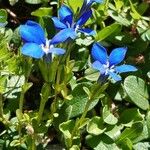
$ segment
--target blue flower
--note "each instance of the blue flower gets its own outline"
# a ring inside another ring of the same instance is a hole
[[[61,55],[65,53],[65,50],[61,48],[55,48],[53,44],[51,44],[51,40],[46,39],[45,36],[44,31],[41,26],[37,23],[29,20],[30,21],[27,21],[25,25],[21,25],[19,29],[22,40],[23,38],[24,43],[23,47],[21,49],[22,54],[35,58],[40,59],[38,58],[42,58],[45,55],[47,55],[51,53],[54,54]]]
[[[121,79],[120,75],[118,74],[120,73],[136,71],[138,70],[133,66],[129,65],[122,64],[124,65],[116,66],[117,65],[124,60],[126,54],[127,48],[122,47],[114,49],[110,54],[108,57],[107,52],[105,48],[98,43],[94,43],[92,49],[91,54],[95,61],[94,62],[92,65],[93,68],[99,70],[100,72],[100,80],[101,82],[105,82],[105,80],[109,77],[115,80],[116,81],[120,81]]]
[[[77,32],[80,32],[85,33],[89,35],[93,35],[95,32],[92,30],[88,28],[82,28],[82,27],[87,21],[91,16],[92,14],[92,10],[90,9],[84,12],[77,20],[78,21],[74,21],[73,14],[72,10],[68,7],[64,5],[59,9],[59,18],[55,17],[52,18],[53,21],[56,28],[56,29],[61,30],[57,35],[55,35],[52,41],[53,44],[62,42],[66,41],[68,38],[75,39],[77,36]]]
[[[87,11],[95,1],[97,3],[102,3],[104,1],[102,0],[84,0],[83,4],[80,11],[80,14],[83,14],[83,12]]]

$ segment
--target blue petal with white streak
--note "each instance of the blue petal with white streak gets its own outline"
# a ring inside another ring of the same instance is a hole
[[[125,65],[117,66],[115,68],[116,72],[120,73],[131,72],[137,71],[137,68],[131,65],[127,65],[123,64]]]
[[[34,43],[28,43],[24,44],[21,50],[22,54],[24,54],[24,55],[39,59],[39,58],[43,57],[44,53],[44,51],[42,49],[38,44]]]
[[[51,41],[51,44],[57,44],[65,41],[69,38],[74,39],[76,38],[76,34],[74,30],[71,28],[67,28],[62,30],[57,34],[55,35]]]
[[[108,56],[105,48],[98,43],[94,43],[92,49],[91,54],[92,56],[95,60],[93,64],[92,65],[93,68],[99,70],[101,74],[99,78],[100,83],[103,84],[109,77],[115,80],[115,81],[119,81],[121,80],[121,76],[118,74],[121,73],[137,71],[137,68],[131,65],[126,65],[124,64],[119,66],[115,66],[117,65],[122,61],[124,60],[127,49],[128,48],[117,48],[115,49],[111,52],[109,58]]]

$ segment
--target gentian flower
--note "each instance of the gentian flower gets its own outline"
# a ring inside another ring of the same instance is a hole
[[[120,81],[121,79],[119,73],[130,72],[138,70],[133,66],[131,65],[125,65],[125,64],[118,66],[117,65],[124,60],[127,50],[127,48],[123,47],[117,48],[112,51],[108,57],[107,52],[105,48],[98,43],[94,43],[92,49],[91,54],[95,61],[94,62],[92,65],[93,68],[99,70],[100,72],[100,78],[99,78],[102,83],[105,82],[108,77],[110,77],[116,81]]]
[[[37,23],[29,20],[30,21],[27,21],[25,25],[21,25],[19,30],[20,32],[20,33],[22,40],[23,38],[24,44],[21,50],[22,54],[35,58],[40,59],[38,58],[42,58],[45,55],[47,55],[51,53],[54,54],[61,55],[65,53],[65,50],[61,48],[55,48],[53,44],[51,44],[51,40],[46,39],[45,36],[44,31],[41,26]]]
[[[68,7],[64,5],[59,9],[58,14],[59,12],[59,18],[55,17],[52,18],[53,21],[56,28],[56,29],[61,30],[56,36],[55,35],[52,41],[53,44],[58,43],[64,41],[65,41],[69,38],[74,39],[77,37],[77,32],[80,32],[85,33],[91,35],[93,35],[95,32],[92,30],[88,28],[82,28],[82,27],[87,21],[91,16],[92,14],[92,10],[90,9],[84,12],[77,20],[78,21],[74,21],[73,14],[72,10]]]
[[[95,1],[97,3],[102,3],[104,1],[102,0],[84,0],[83,4],[80,11],[80,14],[83,14],[83,12],[87,11]]]

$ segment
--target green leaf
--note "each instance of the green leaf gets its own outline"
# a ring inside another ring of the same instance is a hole
[[[136,143],[137,143],[141,141],[145,140],[149,138],[149,134],[148,127],[145,120],[144,122],[143,120],[143,130],[141,134],[131,142]]]
[[[108,10],[109,15],[117,22],[122,25],[126,26],[130,26],[131,25],[131,21],[126,18],[127,17],[120,15],[122,14],[119,14],[112,10]]]
[[[6,81],[7,77],[5,76],[1,76],[0,79],[0,93],[3,93],[5,91],[6,87]]]
[[[88,100],[89,99],[87,94],[85,92],[83,88],[84,87],[88,87],[91,85],[87,83],[82,83],[84,84],[78,84],[74,89],[72,92],[72,94],[73,98],[70,100],[66,101],[66,105],[67,105],[69,106],[67,107],[72,106],[72,110],[71,115],[70,117],[74,117],[79,115],[83,113],[85,108],[85,106]],[[99,99],[94,99],[89,108],[90,111],[96,104],[97,104]]]
[[[77,12],[78,9],[81,8],[82,4],[83,4],[83,0],[67,0],[68,5],[72,8],[74,12]]]
[[[13,140],[10,144],[11,147],[15,147],[20,145],[20,140]]]
[[[7,13],[5,9],[0,9],[0,27],[2,24],[2,26],[6,24],[7,18]]]
[[[10,5],[13,6],[19,1],[17,0],[9,0]]]
[[[34,84],[30,82],[29,83],[25,83],[22,87],[23,92],[25,93],[29,90],[28,89]]]
[[[80,150],[80,149],[78,145],[74,145],[68,150]]]
[[[139,110],[140,109],[135,108],[132,108],[124,110],[122,114],[120,116],[120,120],[119,121],[123,124],[127,124],[132,123],[138,121],[142,121],[143,119],[143,117]],[[131,114],[133,115],[130,115]]]
[[[108,87],[108,83],[106,83],[102,85],[98,83],[93,84],[90,88],[91,93],[90,94],[90,98],[91,100],[95,99],[99,99],[104,97],[105,96],[104,92],[107,88]]]
[[[150,41],[150,29],[147,29],[141,36],[141,38],[145,41]]]
[[[90,68],[88,68],[85,72],[85,76],[84,76],[87,80],[92,81],[97,81],[100,75],[100,72],[99,72],[94,69]]]
[[[23,114],[22,113],[19,108],[18,110],[17,108],[16,113],[17,118],[20,122],[22,119]]]
[[[136,10],[134,6],[131,1],[132,0],[129,0],[131,9],[131,12],[130,13],[134,20],[135,19],[140,19],[141,17],[141,16]]]
[[[148,103],[149,96],[146,84],[145,83],[142,79],[135,76],[129,76],[125,79],[124,83],[124,87],[128,95],[132,102],[136,104],[139,107],[144,110],[147,110],[149,107],[149,101]]]
[[[148,131],[150,137],[150,112],[149,110],[146,117],[146,120]]]
[[[132,143],[130,139],[128,138],[125,139],[119,143],[119,144],[122,149],[123,150],[132,150]]]
[[[134,145],[133,146],[134,150],[149,150],[150,148],[150,142],[140,142]]]
[[[87,129],[88,133],[96,135],[102,134],[106,129],[106,127],[104,126],[102,118],[101,118],[97,116],[96,116],[92,118],[89,122],[87,126]]]
[[[143,130],[143,123],[141,122],[137,122],[133,124],[131,128],[127,128],[123,131],[118,140],[117,143],[119,143],[124,140],[128,138],[131,140],[133,140],[139,136],[139,134],[140,136]]]
[[[87,145],[91,147],[92,149],[97,150],[120,150],[118,147],[111,138],[104,134],[105,135],[93,136],[89,135],[86,137],[86,141]]]
[[[51,91],[50,93],[51,89],[50,84],[46,83],[43,85],[41,92],[41,95],[42,99],[47,100],[48,100],[48,96],[49,98]]]
[[[119,0],[114,0],[116,8],[118,11],[121,9],[124,4],[123,1]]]
[[[108,126],[107,127],[107,131],[106,129],[105,134],[115,141],[117,138],[118,140],[119,135],[120,137],[121,131],[123,127],[122,125],[118,126],[116,125],[114,126],[110,125]]]
[[[22,91],[22,86],[23,86],[25,81],[25,77],[23,75],[21,76],[12,76],[7,82],[7,89],[6,87],[5,95],[4,96],[8,98],[17,98],[16,92],[17,93]]]
[[[97,41],[101,41],[108,37],[112,34],[116,32],[121,29],[121,25],[114,23],[112,24],[111,25],[106,27],[97,33],[97,36],[95,37]]]
[[[75,125],[75,121],[71,120],[66,121],[68,122],[64,122],[60,124],[59,128],[60,130],[64,135],[67,140],[67,138],[70,139],[71,138],[71,134],[73,130]]]
[[[42,17],[47,16],[51,16],[52,14],[52,8],[46,7],[40,7],[40,8],[36,10],[31,13],[32,16]]]
[[[109,109],[105,106],[103,109],[103,118],[104,122],[111,125],[115,125],[118,121],[118,119],[109,111],[111,110],[107,110]]]
[[[58,109],[57,113],[59,114],[58,117],[54,117],[54,124],[55,128],[59,129],[58,128],[61,123],[62,123],[67,121],[70,117],[72,110],[72,106],[67,107],[69,106],[68,105],[64,105],[59,109]]]
[[[41,0],[25,0],[26,3],[33,4],[39,4],[43,1]]]
[[[140,14],[141,15],[142,15],[146,12],[149,7],[149,4],[144,2],[143,3],[139,3],[137,10]]]

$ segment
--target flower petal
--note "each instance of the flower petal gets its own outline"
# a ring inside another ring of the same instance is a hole
[[[122,65],[120,66],[116,66],[115,68],[116,72],[120,73],[129,72],[137,71],[137,68],[131,65]]]
[[[24,44],[21,50],[22,54],[35,58],[39,59],[39,58],[43,57],[44,53],[44,52],[40,46],[34,43],[28,43]]]
[[[56,44],[66,41],[68,38],[75,39],[77,35],[75,31],[71,28],[67,28],[62,30],[52,38],[51,43],[52,44]]]
[[[31,20],[27,21],[25,25],[21,25],[19,29],[20,33],[21,36],[24,41],[25,39],[25,42],[31,42],[39,44],[45,43],[45,38],[44,31],[41,26],[37,23],[33,21],[29,21]]]
[[[107,56],[108,58],[107,54],[106,49],[98,43],[94,43],[92,49],[91,54],[94,59],[97,60],[102,64],[106,64],[107,62]]]
[[[80,14],[84,14],[82,13],[86,11],[89,9],[90,9],[90,7],[94,2],[98,3],[102,3],[104,1],[102,0],[84,0],[83,4],[80,11]]]
[[[93,30],[88,28],[83,28],[85,29],[81,29],[77,30],[79,31],[86,34],[91,35],[95,35],[97,33]]]
[[[114,79],[116,81],[120,81],[121,79],[121,77],[115,73],[113,72],[108,72],[108,73],[112,79]]]
[[[53,17],[52,19],[54,24],[57,29],[63,29],[68,27],[63,23],[56,17]]]
[[[61,48],[51,48],[49,52],[49,53],[58,54],[56,55],[61,55],[65,53],[65,50]]]
[[[63,4],[59,10],[59,14],[60,20],[66,23],[67,21],[71,26],[73,18],[73,13],[71,9],[65,5],[64,6]]]
[[[93,68],[100,71],[101,74],[104,74],[106,71],[104,67],[99,61],[95,61],[92,65]]]
[[[113,50],[110,54],[109,59],[110,66],[117,65],[118,64],[123,60],[124,60],[126,54],[127,48],[123,47],[119,48],[117,48]]]
[[[104,1],[102,0],[89,0],[93,2],[91,3],[95,2],[98,3],[102,3]]]
[[[86,23],[88,19],[92,16],[92,10],[90,8],[89,10],[84,12],[78,20],[76,24],[80,26],[81,26]]]

